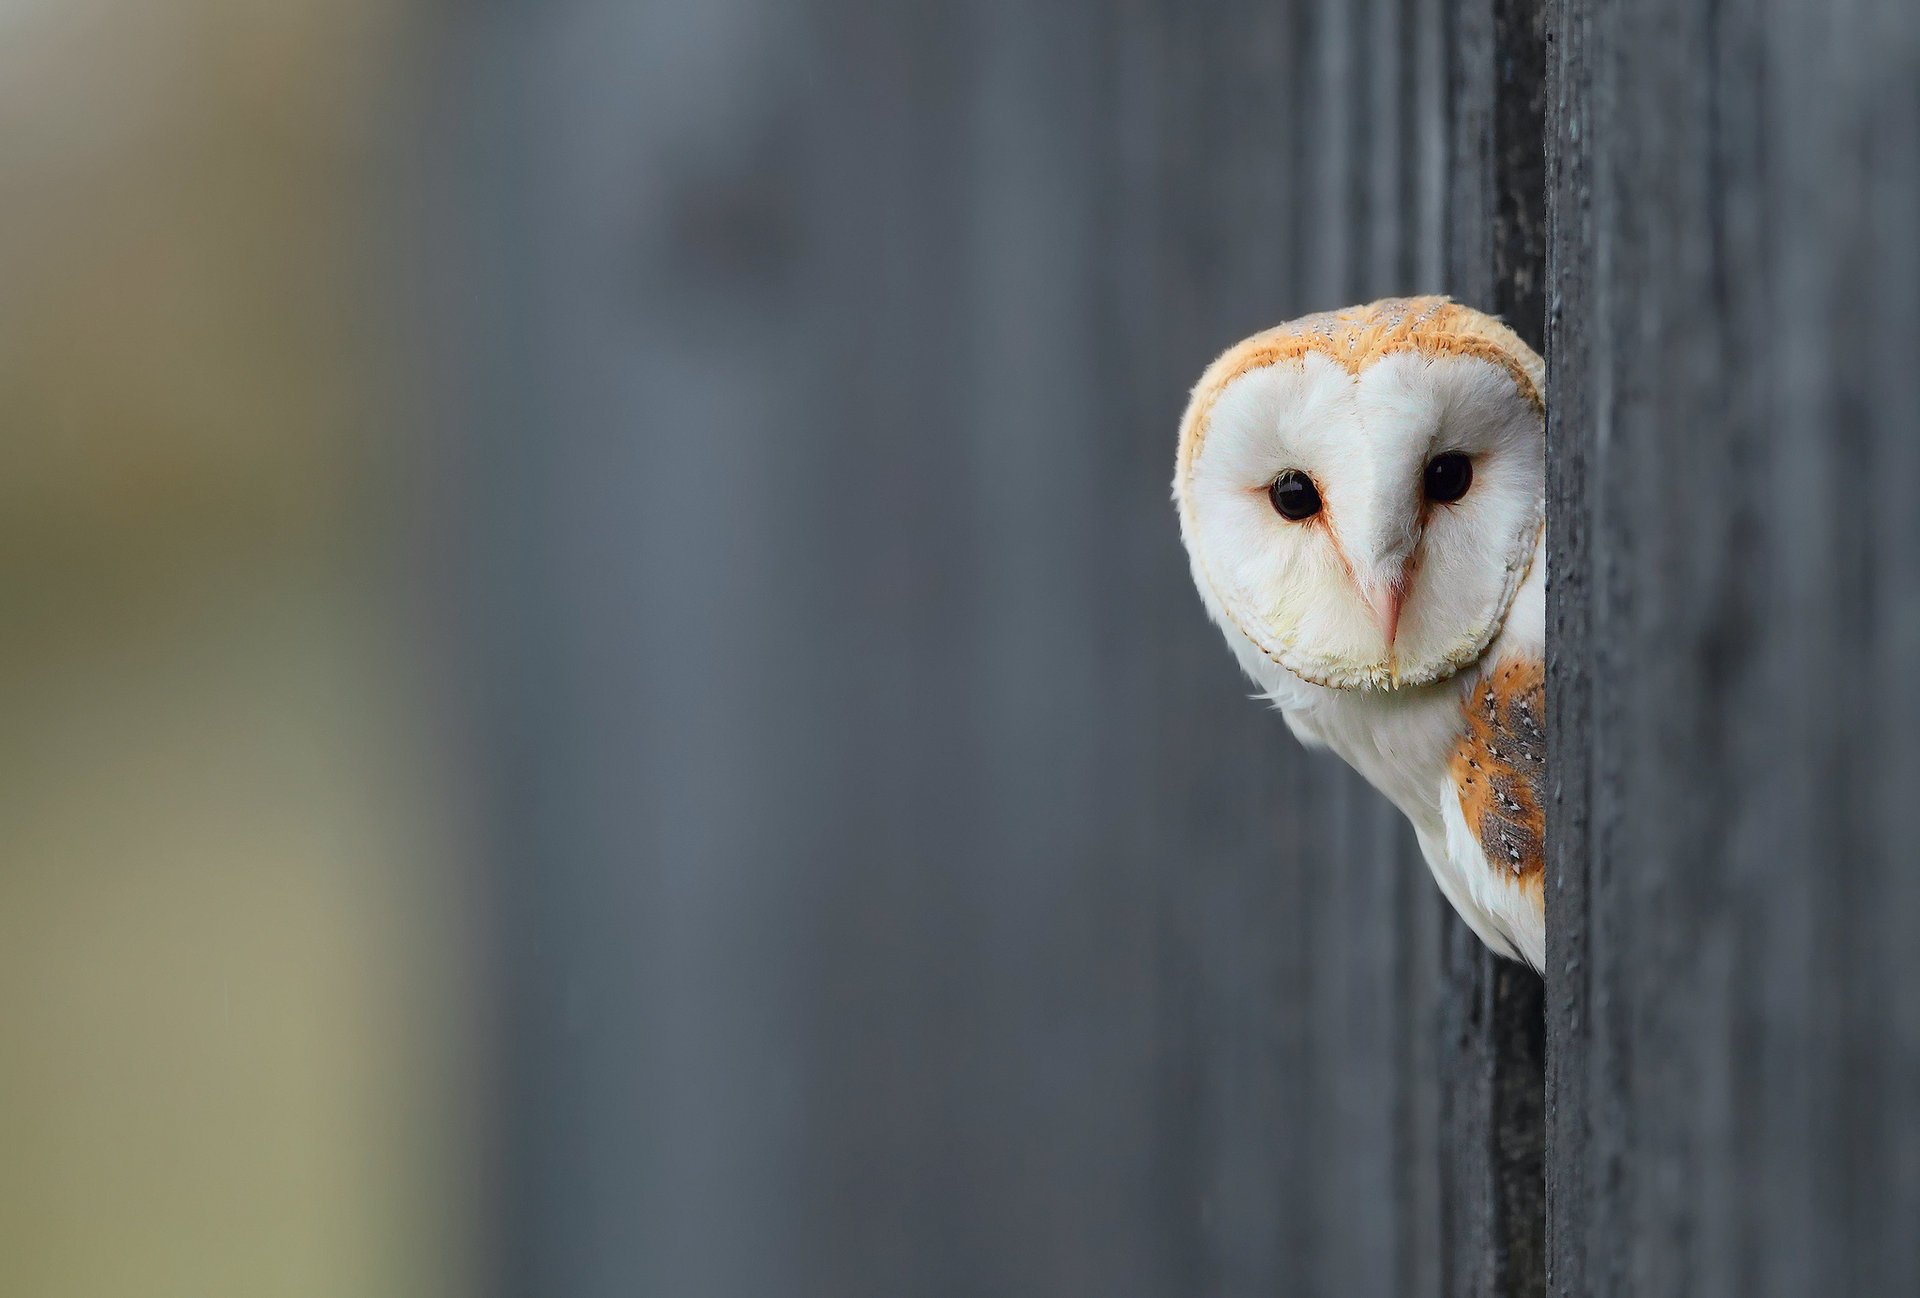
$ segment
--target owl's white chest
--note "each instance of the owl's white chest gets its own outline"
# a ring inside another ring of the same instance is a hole
[[[1462,677],[1414,690],[1374,693],[1316,689],[1282,712],[1292,730],[1304,743],[1330,748],[1390,800],[1414,827],[1423,855],[1441,891],[1470,927],[1497,953],[1515,954],[1504,886],[1496,896],[1489,893],[1490,874],[1479,851],[1461,852],[1449,840],[1446,803],[1453,798],[1447,764],[1460,733]],[[1457,799],[1452,814],[1458,819]]]
[[[1419,689],[1386,694],[1317,689],[1307,706],[1282,709],[1289,726],[1304,743],[1330,748],[1392,801],[1422,834],[1442,834],[1440,795],[1449,754],[1459,731],[1460,683],[1452,680]]]

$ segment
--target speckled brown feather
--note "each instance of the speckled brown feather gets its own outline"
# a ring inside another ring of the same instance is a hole
[[[1491,666],[1474,684],[1462,704],[1466,724],[1450,759],[1450,774],[1461,801],[1463,816],[1480,843],[1490,867],[1519,882],[1537,906],[1542,902],[1544,874],[1544,788],[1546,760],[1544,663],[1537,658],[1509,657]]]

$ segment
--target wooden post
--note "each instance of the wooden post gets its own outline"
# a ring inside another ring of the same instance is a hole
[[[1553,807],[1548,888],[1553,1293],[1573,1296],[1909,1294],[1920,1287],[1920,886],[1912,818],[1920,777],[1920,513],[1913,504],[1920,473],[1920,12],[1909,5],[1759,5],[1657,0],[1590,6],[1553,3],[1550,374],[1553,579],[1550,589]]]

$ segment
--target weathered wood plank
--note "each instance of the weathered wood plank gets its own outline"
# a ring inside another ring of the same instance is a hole
[[[1920,534],[1911,494],[1920,477],[1920,372],[1910,359],[1920,320],[1920,11],[1901,5],[1821,6],[1635,0],[1598,8],[1556,2],[1551,371],[1555,556],[1551,663],[1557,802],[1549,876],[1554,1292],[1606,1296],[1920,1292],[1920,897],[1907,813],[1920,780],[1920,700],[1911,666],[1920,650]]]

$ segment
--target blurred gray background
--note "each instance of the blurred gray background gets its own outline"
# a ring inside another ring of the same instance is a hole
[[[1215,353],[1247,333],[1309,309],[1447,285],[1448,38],[1440,4],[700,3],[495,5],[464,18],[434,163],[455,246],[436,248],[462,417],[454,567],[498,872],[505,1115],[499,1257],[513,1293],[891,1295],[1437,1292],[1442,1268],[1438,1056],[1443,943],[1463,941],[1394,816],[1332,760],[1309,755],[1254,701],[1193,595],[1168,495],[1176,424],[1188,387]]]

